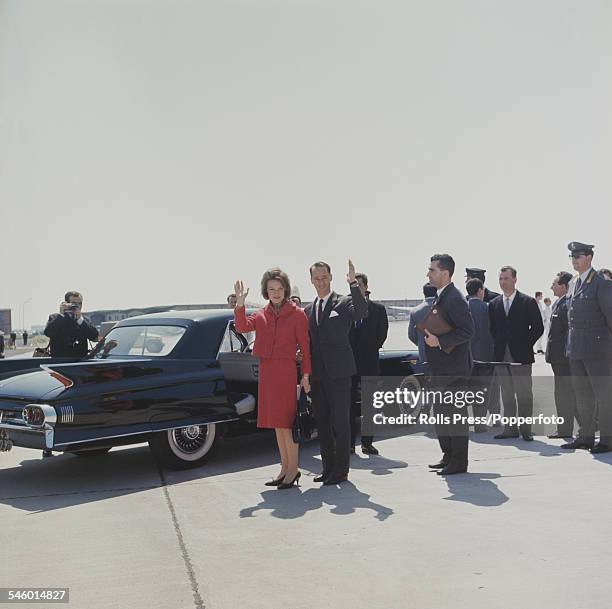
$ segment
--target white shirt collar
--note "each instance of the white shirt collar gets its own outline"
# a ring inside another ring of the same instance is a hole
[[[580,275],[581,283],[584,283],[592,269],[592,267],[588,267],[590,268],[581,274]]]
[[[450,285],[450,284],[451,283],[447,284],[441,288],[440,287],[437,291],[437,297],[439,298],[444,290]]]
[[[517,290],[515,290],[508,298],[504,293],[503,295],[504,301],[507,300],[509,301],[509,306],[512,306],[512,304],[517,292]]]

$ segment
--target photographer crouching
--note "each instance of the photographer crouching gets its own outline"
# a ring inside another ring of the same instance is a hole
[[[96,341],[98,337],[98,331],[81,313],[83,300],[82,295],[75,291],[70,291],[65,294],[64,300],[60,305],[59,314],[51,314],[43,333],[50,338],[49,349],[51,357],[81,358],[86,356],[88,352],[88,340]]]

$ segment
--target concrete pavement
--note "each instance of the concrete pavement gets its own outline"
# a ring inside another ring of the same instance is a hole
[[[208,466],[185,472],[159,471],[146,446],[116,449],[106,456],[81,458],[63,454],[43,461],[37,452],[20,449],[0,455],[0,513],[3,562],[0,586],[71,587],[71,607],[82,609],[130,608],[223,609],[305,609],[381,607],[388,609],[513,609],[517,607],[607,609],[612,587],[607,571],[612,524],[608,511],[612,500],[612,454],[594,457],[585,452],[567,453],[558,449],[560,442],[538,438],[532,444],[515,439],[502,444],[489,433],[472,437],[469,473],[444,479],[428,471],[427,464],[440,458],[436,440],[420,434],[379,440],[380,457],[353,456],[350,482],[338,487],[320,487],[311,480],[321,470],[316,441],[301,451],[302,487],[282,492],[262,485],[277,472],[273,437],[267,433],[229,440]]]

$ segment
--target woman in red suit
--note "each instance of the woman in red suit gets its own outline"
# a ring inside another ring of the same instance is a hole
[[[236,330],[241,333],[256,332],[253,354],[259,358],[258,420],[256,425],[261,428],[274,428],[281,458],[281,470],[277,478],[265,484],[281,489],[289,488],[298,481],[301,474],[298,469],[298,445],[293,442],[292,427],[296,413],[297,397],[296,392],[297,380],[296,353],[299,348],[302,357],[301,366],[302,379],[301,385],[306,393],[310,392],[309,378],[311,367],[308,320],[303,310],[290,300],[291,288],[288,275],[277,268],[265,272],[261,281],[261,291],[263,298],[269,300],[269,304],[247,317],[245,311],[245,302],[249,289],[245,292],[242,280],[235,283],[237,302],[234,312]]]

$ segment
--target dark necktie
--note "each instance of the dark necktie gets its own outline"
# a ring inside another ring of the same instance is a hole
[[[581,278],[579,277],[577,282],[576,284],[575,293],[577,293],[579,292],[581,288],[582,282]]]
[[[323,299],[319,299],[318,308],[317,321],[317,325],[320,325],[322,320],[323,308]]]

